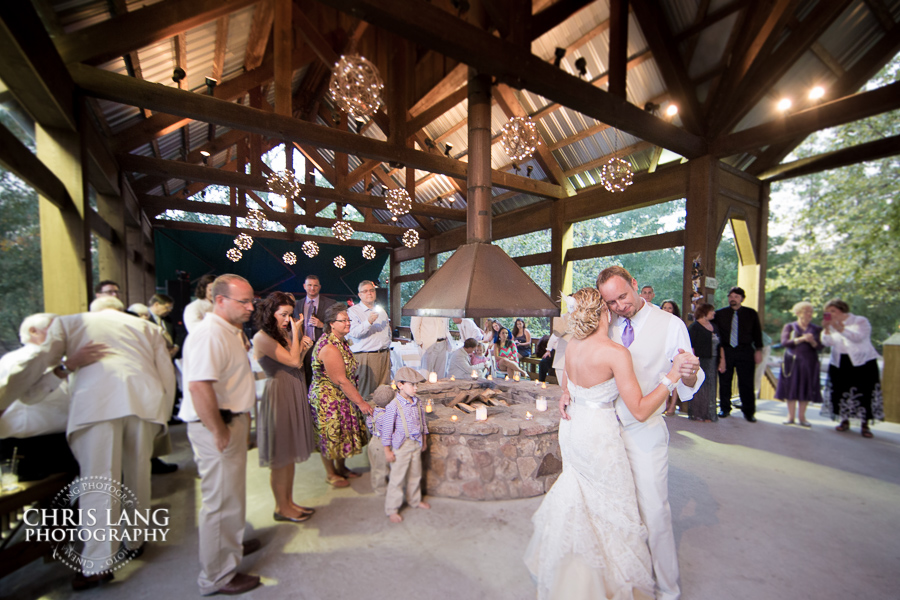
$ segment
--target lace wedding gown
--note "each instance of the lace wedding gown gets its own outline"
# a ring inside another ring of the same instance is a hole
[[[651,560],[647,542],[647,532],[640,519],[633,479],[613,404],[619,393],[613,379],[585,389],[570,382],[568,388],[572,402],[567,409],[571,420],[560,420],[559,440],[563,462],[563,471],[533,516],[534,534],[526,551],[525,562],[537,584],[539,599],[593,600],[598,599],[652,599],[654,589]]]

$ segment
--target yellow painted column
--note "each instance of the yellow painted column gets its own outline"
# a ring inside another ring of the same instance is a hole
[[[39,195],[44,311],[60,314],[70,314],[87,311],[91,291],[87,288],[90,271],[90,235],[84,219],[86,200],[83,179],[81,149],[77,133],[55,129],[46,129],[35,123],[37,156],[64,184],[74,204],[72,208],[62,211],[44,197]]]
[[[124,293],[121,298],[127,297],[126,280],[126,249],[124,244],[125,236],[125,221],[123,201],[119,197],[98,194],[97,199],[98,214],[112,227],[118,239],[114,244],[102,238],[98,238],[98,251],[99,273],[100,280],[111,280],[117,282]]]
[[[574,266],[566,260],[566,253],[573,245],[574,236],[572,224],[565,221],[563,209],[560,202],[555,202],[551,208],[551,287],[549,294],[554,301],[558,300],[558,295],[566,296],[573,292],[573,274]],[[565,306],[563,302],[561,309],[565,312]]]
[[[134,303],[145,303],[148,298],[144,298],[144,281],[145,277],[144,264],[142,253],[142,233],[140,227],[126,227],[125,243],[126,247],[126,259],[127,293],[125,297],[121,298],[127,306]]]

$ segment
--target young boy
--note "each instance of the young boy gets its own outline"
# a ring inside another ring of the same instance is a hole
[[[420,487],[422,474],[421,455],[427,448],[427,437],[428,431],[423,408],[416,395],[417,384],[426,380],[417,371],[409,367],[403,367],[398,370],[395,379],[398,394],[386,407],[381,429],[385,460],[391,463],[389,481],[385,501],[385,511],[392,523],[400,523],[403,519],[398,513],[404,499],[404,486],[407,504],[414,508],[430,509],[430,505],[423,501]]]
[[[386,406],[393,401],[395,394],[394,390],[388,385],[381,385],[372,393],[372,400],[375,404],[374,413],[366,417],[367,426],[372,436],[367,448],[367,452],[370,464],[370,472],[373,491],[380,495],[385,495],[387,486],[389,470],[381,440],[381,429]]]

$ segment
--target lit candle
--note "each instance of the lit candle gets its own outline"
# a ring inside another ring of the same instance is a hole
[[[488,380],[493,380],[493,378],[491,374],[488,374],[486,378]]]
[[[450,380],[451,381],[455,381],[455,376],[451,375]]]
[[[426,402],[425,408],[425,412],[428,413],[432,413],[433,411],[433,406],[432,399],[428,399]]]
[[[476,407],[475,418],[476,421],[484,421],[487,419],[487,415],[486,406],[483,405]]]
[[[546,382],[542,382],[541,387],[543,389],[547,389],[547,385]]]
[[[532,420],[533,418],[532,412],[526,411],[525,418],[527,420]]]
[[[535,380],[534,383],[536,386],[541,384],[543,382],[537,381],[539,380]]]
[[[428,381],[430,383],[435,383],[439,380],[438,379],[436,372],[431,372],[429,376]]]
[[[456,422],[458,419],[457,415],[451,415],[451,421]]]
[[[513,380],[517,382],[520,381],[520,376],[518,372],[516,372],[513,376]]]
[[[390,387],[394,390],[398,389],[397,388],[396,383],[395,381],[391,381]]]
[[[546,411],[548,407],[547,399],[545,397],[541,396],[536,399],[536,410],[540,412]]]
[[[473,379],[477,379],[478,376],[477,371],[473,369],[471,373],[471,378]]]
[[[508,373],[505,378],[506,382],[507,381],[510,379]]]

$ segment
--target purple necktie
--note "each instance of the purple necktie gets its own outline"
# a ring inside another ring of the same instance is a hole
[[[314,339],[314,326],[310,323],[310,318],[314,313],[314,301],[311,300],[307,302],[307,309],[306,324],[307,336]]]
[[[622,341],[623,345],[627,348],[633,343],[634,339],[634,331],[630,319],[625,318],[625,327],[622,336]]]

